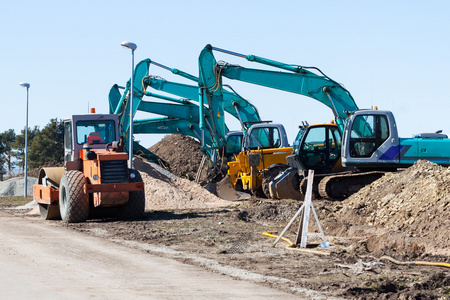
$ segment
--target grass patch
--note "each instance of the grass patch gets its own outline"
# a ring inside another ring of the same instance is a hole
[[[18,206],[26,204],[33,200],[31,196],[26,198],[22,196],[1,196],[0,199],[0,206],[8,206],[6,207],[13,206]]]

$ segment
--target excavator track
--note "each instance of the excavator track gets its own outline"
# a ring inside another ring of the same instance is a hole
[[[313,185],[312,187],[313,189],[312,193],[315,198],[319,198],[322,197],[319,192],[319,183],[325,178],[334,175],[330,173],[326,173],[324,174],[314,174]],[[303,177],[300,181],[300,191],[302,195],[306,195],[306,191],[308,179],[308,177]],[[345,171],[347,172],[340,172],[339,175],[345,175],[353,173],[350,171]]]
[[[312,194],[316,199],[319,195],[318,186],[319,183],[324,177],[330,175],[328,174],[314,174],[313,185],[312,184],[313,191],[312,189]],[[300,191],[303,196],[307,195],[306,194],[306,191],[308,179],[308,177],[303,177],[301,181],[300,182]]]
[[[380,178],[387,173],[383,171],[370,171],[372,172],[352,173],[332,175],[329,174],[321,180],[318,185],[318,192],[321,197],[333,200],[342,200],[347,198],[365,186]]]

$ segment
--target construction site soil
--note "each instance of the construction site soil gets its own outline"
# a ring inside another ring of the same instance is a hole
[[[194,180],[200,165],[203,156],[200,143],[190,137],[185,135],[173,134],[165,137],[159,142],[148,149],[149,150],[163,160],[163,163],[168,170],[173,174],[179,177]]]
[[[218,198],[190,180],[195,176],[201,156],[193,153],[199,151],[199,146],[191,147],[192,139],[180,136],[169,136],[151,148],[170,164],[170,171],[179,170],[182,178],[170,176],[139,160],[135,160],[135,168],[140,170],[145,183],[146,201],[146,211],[144,219],[135,221],[121,221],[114,219],[92,219],[85,223],[71,224],[61,224],[69,229],[92,235],[163,256],[169,257],[241,280],[248,280],[299,295],[306,290],[312,290],[311,298],[378,299],[450,299],[450,173],[450,169],[424,161],[420,161],[408,169],[386,175],[343,201],[313,199],[313,205],[330,248],[318,246],[324,241],[314,217],[310,218],[307,248],[290,248],[287,241],[281,239],[274,248],[275,237],[262,234],[269,232],[276,236],[283,230],[302,205],[303,201],[253,198],[244,201],[232,202]],[[295,241],[299,225],[298,218],[283,236],[291,241]],[[26,210],[8,210],[20,216],[39,218]],[[2,209],[15,205],[3,197]],[[420,262],[442,263],[440,265],[425,265]]]

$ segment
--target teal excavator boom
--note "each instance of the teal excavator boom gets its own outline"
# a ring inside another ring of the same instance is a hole
[[[148,71],[151,63],[166,68],[162,65],[147,59],[137,63],[134,73],[134,93],[135,97],[133,114],[139,111],[162,115],[166,117],[140,120],[134,120],[134,132],[149,134],[186,134],[203,141],[205,146],[205,152],[211,158],[213,150],[217,148],[218,140],[227,140],[229,136],[236,136],[239,132],[229,132],[228,127],[224,124],[224,135],[219,135],[214,130],[216,116],[212,116],[206,108],[200,116],[200,107],[193,102],[198,101],[198,86],[171,82],[156,76],[151,76]],[[122,135],[127,136],[129,125],[129,110],[127,96],[131,90],[129,80],[125,88],[115,85],[111,88],[109,95],[110,112],[119,114],[120,118],[119,126]],[[225,97],[226,111],[239,120],[243,128],[250,122],[260,121],[257,109],[249,102],[235,93],[227,92]],[[184,98],[178,99],[146,91],[149,86],[155,89],[179,96]],[[198,78],[177,69],[170,69],[173,73],[197,82]],[[146,156],[155,156],[135,142],[135,149],[139,149],[139,153],[146,152]],[[165,103],[143,100],[143,96],[165,100]],[[200,130],[198,124],[201,119],[207,124],[207,130]],[[125,90],[122,95],[120,88]],[[228,156],[232,154],[227,151]]]
[[[202,51],[200,57],[201,72],[209,74],[209,77],[213,77],[216,85],[220,85],[222,76],[230,79],[237,80],[306,96],[315,99],[330,108],[335,116],[337,124],[343,132],[345,121],[352,112],[359,109],[349,91],[345,89],[342,85],[327,76],[317,68],[282,63],[253,55],[245,55],[207,45]],[[217,62],[214,57],[212,51],[214,50],[247,59],[248,61],[255,62],[286,70],[291,72],[284,72],[256,69],[245,68],[238,65],[232,65],[221,61]],[[308,70],[314,70],[319,71],[320,75],[314,73]]]
[[[196,101],[199,101],[199,93],[198,86],[199,78],[195,76],[175,68],[171,68],[156,62],[148,59],[150,63],[170,71],[174,74],[190,80],[196,82],[196,85],[190,85],[169,81],[157,76],[149,76],[143,80],[145,84],[154,89],[159,90],[182,97]],[[224,90],[223,95],[224,110],[231,115],[240,121],[241,125],[245,130],[247,126],[246,123],[258,122],[261,121],[258,111],[256,107],[233,90],[232,92]]]

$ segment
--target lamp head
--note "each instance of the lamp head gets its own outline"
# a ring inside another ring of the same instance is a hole
[[[30,87],[30,84],[25,82],[21,82],[20,85],[20,86],[28,88]]]
[[[126,41],[123,41],[121,44],[121,45],[134,51],[137,47],[138,46],[134,43]]]

